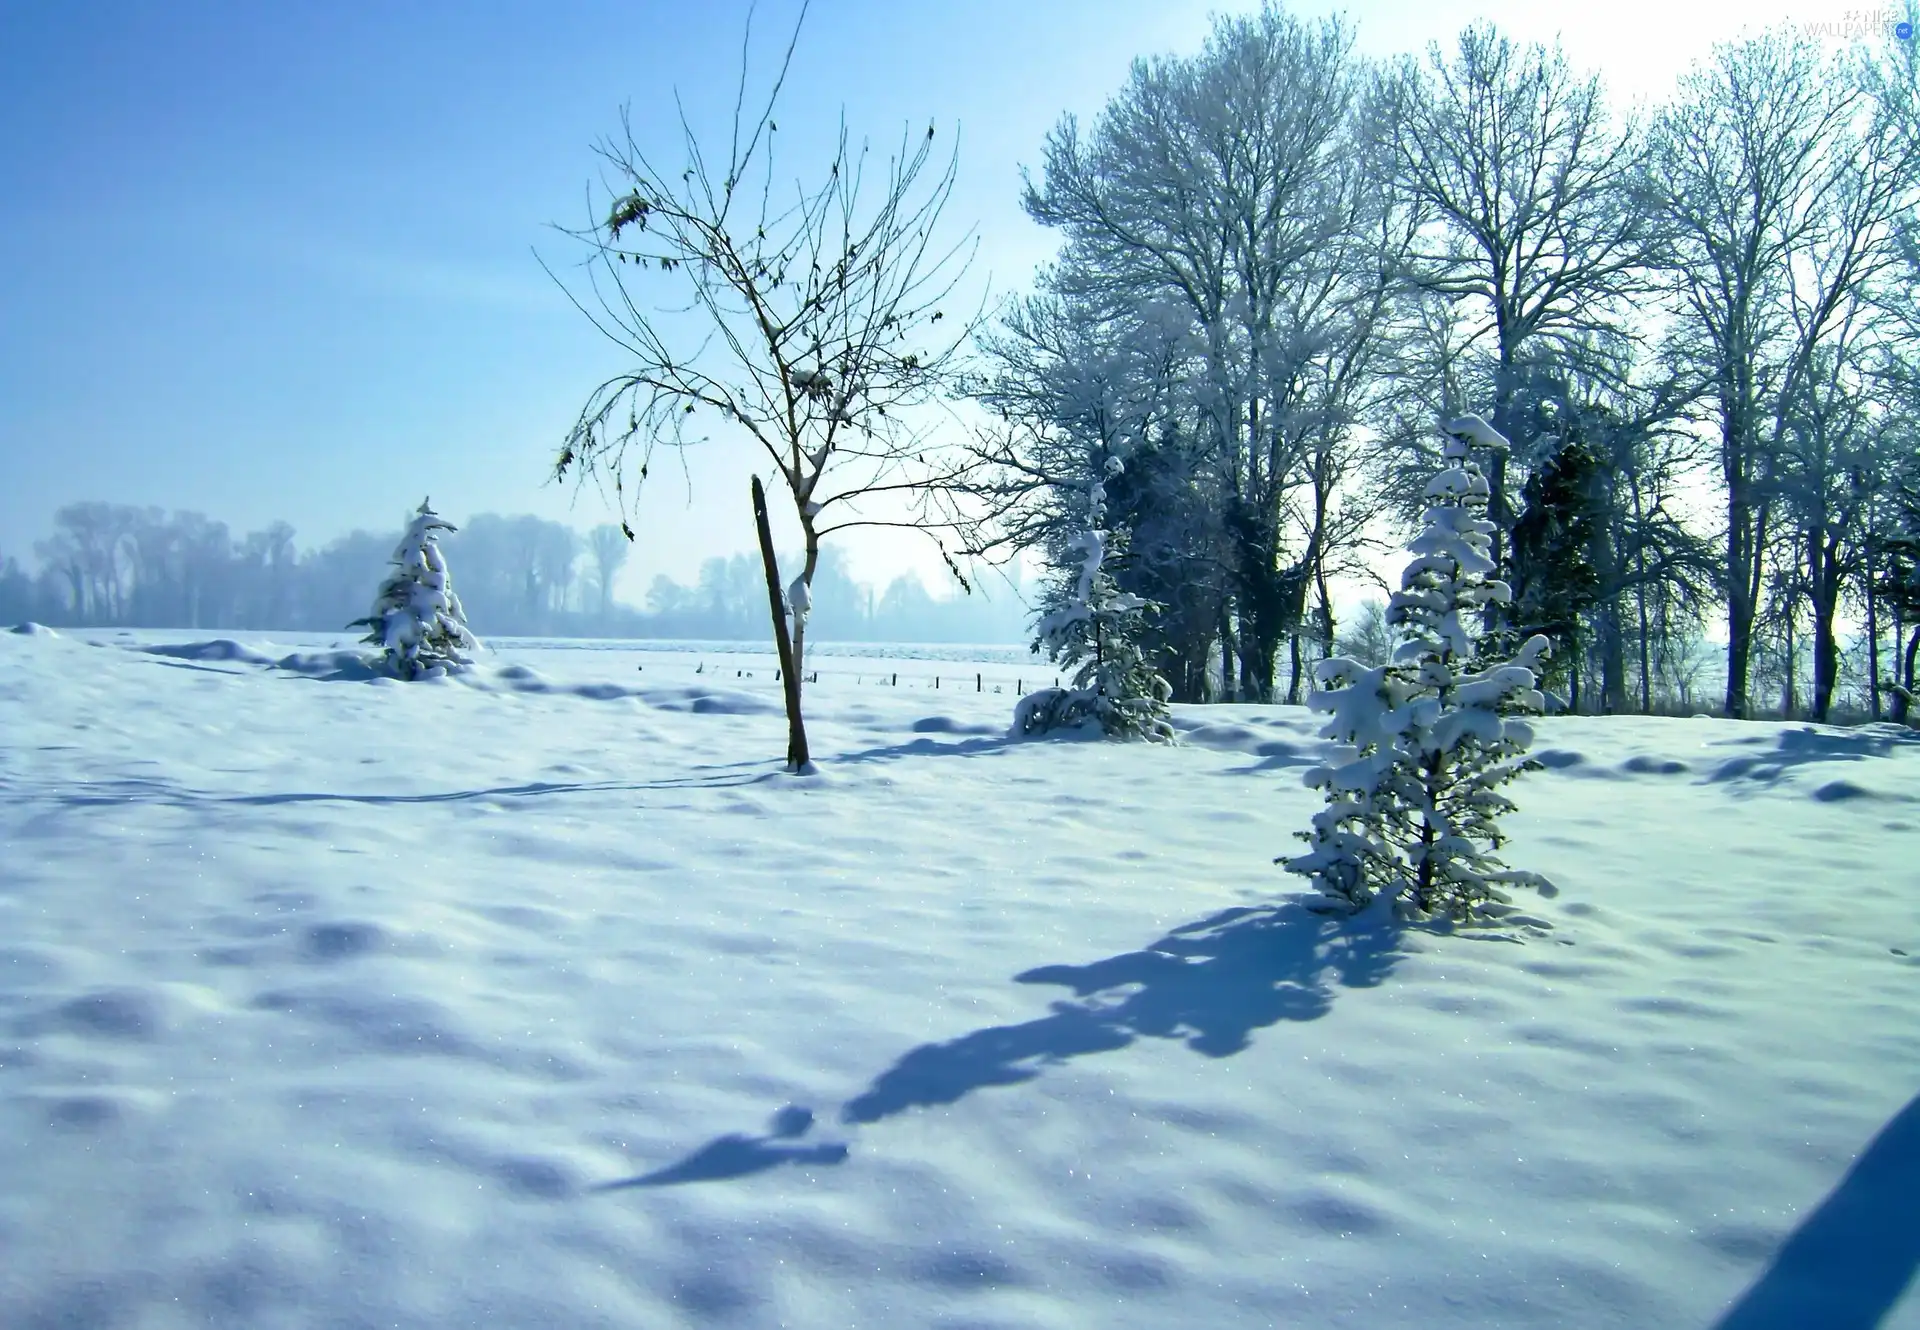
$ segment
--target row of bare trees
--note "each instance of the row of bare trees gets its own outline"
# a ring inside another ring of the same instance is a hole
[[[296,550],[293,529],[282,521],[235,539],[225,524],[194,513],[91,502],[67,505],[56,512],[53,537],[38,544],[38,571],[30,573],[11,557],[0,561],[0,623],[31,619],[55,625],[277,630],[333,632],[364,612],[400,535],[356,532],[314,550]],[[586,533],[541,518],[482,513],[440,540],[475,628],[489,636],[552,635],[738,639],[756,635],[766,609],[757,560],[708,558],[691,586],[661,574],[652,579],[642,611],[612,598],[615,582],[631,551],[619,527],[606,523]],[[840,549],[822,550],[816,584],[816,621],[831,637],[848,641],[1000,642],[1018,639],[1024,614],[1017,585],[990,600],[937,598],[910,572],[877,589],[855,578]]]
[[[58,509],[51,538],[37,543],[38,572],[31,575],[11,558],[0,569],[0,618],[34,618],[58,624],[333,631],[363,612],[400,535],[357,531],[312,551],[296,550],[294,528],[282,521],[235,538],[226,524],[196,512],[82,501]],[[586,618],[610,614],[612,583],[630,550],[617,528],[604,527],[583,537],[568,526],[533,517],[480,514],[445,544],[459,552],[461,593],[504,632],[544,632],[567,616]]]
[[[1561,684],[1587,709],[1651,709],[1698,667],[1693,644],[1710,624],[1725,628],[1724,711],[1744,716],[1784,629],[1787,709],[1831,714],[1848,621],[1865,644],[1873,712],[1891,695],[1903,715],[1916,625],[1898,554],[1914,527],[1920,345],[1920,113],[1911,40],[1831,55],[1788,32],[1723,45],[1650,114],[1625,118],[1555,50],[1519,46],[1483,24],[1464,31],[1453,48],[1379,65],[1359,59],[1340,21],[1306,22],[1274,8],[1220,22],[1198,56],[1141,61],[1091,128],[1067,117],[1048,138],[1025,208],[1064,239],[1060,255],[987,337],[973,393],[993,419],[975,453],[992,517],[978,544],[1055,550],[1074,520],[1059,480],[1108,455],[1127,464],[1113,502],[1132,535],[1121,584],[1160,603],[1155,658],[1182,699],[1299,697],[1303,663],[1337,645],[1331,579],[1362,570],[1379,537],[1417,517],[1436,417],[1482,411],[1513,447],[1487,454],[1498,561],[1517,598],[1496,629],[1555,637]],[[1800,647],[1812,672],[1793,696]]]

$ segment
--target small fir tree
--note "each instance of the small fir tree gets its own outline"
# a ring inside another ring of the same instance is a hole
[[[1550,642],[1536,634],[1510,660],[1477,660],[1475,632],[1485,605],[1510,600],[1509,587],[1490,578],[1492,523],[1484,518],[1490,487],[1467,448],[1491,429],[1476,416],[1448,423],[1445,466],[1426,487],[1430,508],[1386,617],[1404,638],[1389,663],[1371,668],[1345,656],[1320,662],[1309,707],[1332,715],[1321,735],[1340,745],[1332,761],[1306,772],[1305,783],[1326,793],[1327,805],[1301,835],[1309,853],[1283,861],[1288,871],[1307,876],[1330,901],[1357,911],[1384,897],[1404,916],[1470,921],[1503,913],[1505,885],[1528,884],[1551,895],[1553,886],[1537,874],[1508,870],[1493,853],[1505,843],[1497,819],[1516,807],[1499,789],[1540,763],[1525,758],[1533,728],[1512,714],[1543,709],[1535,671]]]
[[[403,681],[439,676],[472,664],[464,652],[478,649],[480,644],[467,627],[459,597],[454,593],[445,559],[437,544],[438,532],[458,530],[435,514],[425,499],[392,557],[394,568],[383,581],[370,614],[347,625],[370,628],[363,641],[383,648],[382,667]]]
[[[1149,601],[1121,590],[1104,564],[1124,547],[1124,540],[1105,530],[1105,481],[1121,474],[1121,460],[1109,457],[1102,474],[1089,478],[1087,490],[1088,528],[1068,539],[1068,551],[1080,556],[1071,578],[1056,593],[1054,607],[1036,623],[1033,649],[1073,672],[1073,688],[1045,688],[1022,698],[1015,708],[1014,734],[1031,735],[1097,724],[1105,736],[1173,743],[1175,735],[1169,716],[1170,685],[1147,662],[1140,643]]]

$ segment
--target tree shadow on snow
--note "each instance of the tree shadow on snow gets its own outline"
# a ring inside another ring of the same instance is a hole
[[[1743,779],[1772,783],[1792,769],[1818,762],[1857,762],[1872,758],[1889,756],[1897,743],[1910,742],[1885,731],[1856,731],[1841,733],[1826,733],[1810,728],[1799,728],[1780,733],[1771,751],[1728,759],[1720,764],[1706,780],[1714,783]]]
[[[852,764],[894,760],[910,757],[941,756],[970,756],[1009,748],[1025,741],[1002,734],[963,738],[957,742],[942,742],[925,733],[905,742],[828,755],[822,759],[824,765]]]
[[[1016,975],[1016,982],[1066,987],[1074,998],[1052,1002],[1050,1015],[1015,1025],[993,1026],[908,1051],[841,1108],[841,1122],[865,1126],[913,1108],[952,1104],[978,1089],[1019,1084],[1075,1057],[1124,1049],[1142,1037],[1181,1039],[1195,1052],[1211,1058],[1226,1058],[1250,1046],[1253,1031],[1288,1020],[1314,1020],[1330,1011],[1336,988],[1374,987],[1388,976],[1402,955],[1403,926],[1383,911],[1355,918],[1314,913],[1298,901],[1263,907],[1236,907],[1178,928],[1147,947],[1081,965],[1045,965]],[[843,1162],[847,1147],[774,1145],[774,1138],[720,1136],[676,1164],[602,1189],[740,1177],[786,1163]],[[790,1107],[789,1130],[778,1139],[796,1138],[811,1126],[812,1112]]]
[[[1901,1298],[1920,1263],[1920,1095],[1916,1097],[1871,1141],[1839,1184],[1785,1241],[1761,1276],[1716,1324],[1714,1330],[1873,1330]]]
[[[89,781],[86,793],[52,795],[53,801],[68,807],[119,805],[138,802],[183,807],[207,804],[272,805],[332,802],[366,804],[420,804],[454,802],[490,797],[524,797],[561,794],[728,788],[771,782],[785,773],[763,771],[758,774],[692,776],[651,781],[535,782],[514,785],[412,794],[366,794],[318,791],[239,795],[196,791],[152,780]]]
[[[1068,987],[1075,999],[1053,1003],[1051,1015],[1017,1025],[988,1027],[946,1042],[921,1046],[908,1052],[842,1109],[842,1121],[865,1124],[917,1107],[953,1103],[975,1089],[1031,1081],[1046,1066],[1090,1053],[1119,1050],[1144,1037],[1183,1039],[1192,1051],[1216,1059],[1248,1048],[1253,1031],[1286,1020],[1313,1020],[1330,1011],[1335,987],[1371,987],[1381,982],[1399,960],[1401,929],[1385,919],[1355,919],[1311,913],[1300,903],[1263,907],[1236,907],[1177,929],[1148,947],[1083,965],[1046,965],[1015,976],[1017,982]]]
[[[783,1144],[804,1134],[812,1126],[813,1114],[802,1107],[790,1106],[776,1113],[770,1132],[756,1138],[740,1134],[723,1135],[682,1160],[649,1173],[596,1185],[592,1190],[600,1192],[684,1184],[690,1182],[724,1180],[748,1176],[788,1163],[840,1164],[848,1157],[847,1146],[836,1143],[813,1145]]]

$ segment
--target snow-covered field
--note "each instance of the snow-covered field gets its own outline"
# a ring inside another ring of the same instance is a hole
[[[786,777],[778,684],[676,653],[515,646],[458,681],[368,682],[300,643],[0,633],[0,1327],[970,1327],[1738,1327],[1920,1327],[1920,1120],[1920,743],[1898,733],[1711,721],[1548,719],[1535,746],[1551,767],[1517,784],[1506,859],[1561,884],[1500,935],[1356,928],[1306,913],[1273,860],[1318,805],[1298,777],[1320,746],[1299,708],[1176,708],[1180,747],[1004,739],[1010,696],[824,676],[808,693],[818,777]]]

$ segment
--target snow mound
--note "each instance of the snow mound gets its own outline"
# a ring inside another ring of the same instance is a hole
[[[516,691],[545,694],[553,691],[553,686],[546,678],[530,667],[522,665],[508,665],[495,670],[495,678],[505,682]]]
[[[962,722],[946,715],[931,715],[912,721],[910,728],[912,732],[920,734],[942,733],[947,734],[979,736],[1002,734],[1005,728],[1001,726]]]
[[[557,683],[529,666],[516,664],[502,666],[478,675],[474,670],[461,671],[458,680],[487,690],[500,685],[515,692],[543,695],[569,695],[597,701],[616,701],[643,696],[641,689],[608,682],[569,684]]]
[[[599,683],[575,685],[562,690],[572,695],[591,700],[614,701],[639,696],[639,690],[612,683]]]
[[[784,712],[784,702],[740,690],[718,689],[693,685],[689,686],[638,691],[635,695],[642,697],[648,704],[661,710],[707,714],[750,715],[778,714]]]
[[[1818,802],[1827,803],[1849,802],[1880,797],[1879,792],[1851,781],[1843,780],[1834,780],[1821,785],[1812,792],[1812,798]]]
[[[217,661],[240,662],[259,665],[270,665],[274,663],[271,657],[230,639],[214,639],[209,641],[172,645],[158,645],[139,648],[144,653],[195,661]]]
[[[1302,745],[1288,740],[1268,738],[1250,725],[1230,724],[1203,724],[1180,727],[1182,741],[1221,751],[1232,751],[1263,758],[1295,756],[1301,752]]]
[[[276,668],[305,676],[333,680],[372,681],[382,677],[359,652],[348,650],[292,653],[273,663]]]
[[[62,635],[49,628],[36,622],[28,621],[18,624],[9,630],[12,634],[19,635],[53,637],[58,637]]]

